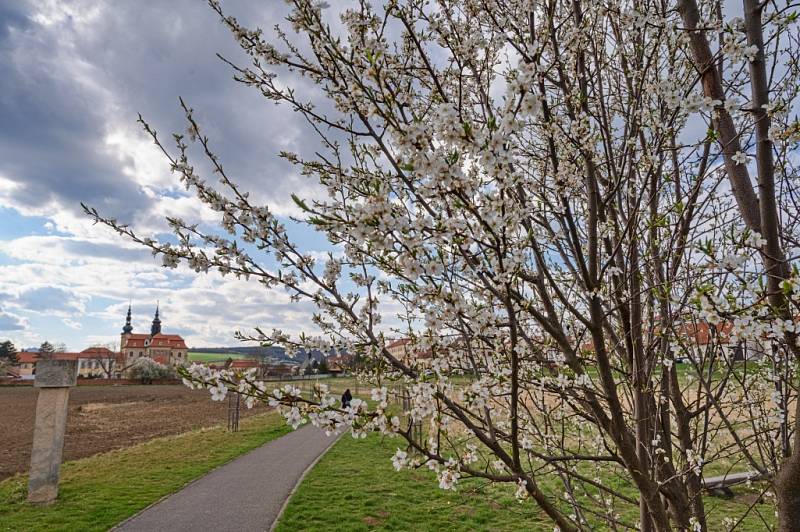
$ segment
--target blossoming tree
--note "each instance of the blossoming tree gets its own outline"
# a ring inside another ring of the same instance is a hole
[[[800,435],[795,414],[798,352],[795,329],[799,286],[791,260],[797,248],[796,150],[800,125],[793,116],[798,80],[796,15],[790,2],[744,0],[744,18],[729,17],[721,1],[588,2],[584,0],[388,0],[376,7],[363,0],[341,10],[311,0],[290,0],[289,29],[276,27],[274,37],[245,27],[213,0],[209,2],[252,60],[247,66],[230,63],[239,81],[298,112],[320,139],[316,157],[281,153],[329,192],[327,201],[293,198],[309,223],[341,250],[323,265],[298,246],[268,207],[256,204],[228,173],[186,103],[187,130],[170,148],[142,121],[184,185],[221,216],[222,235],[170,217],[177,241],[154,241],[88,207],[89,214],[161,256],[169,268],[184,262],[199,273],[216,269],[316,303],[316,336],[295,338],[257,328],[241,337],[291,347],[339,347],[371,360],[362,378],[373,383],[371,402],[356,399],[344,410],[323,386],[317,398],[307,399],[292,385],[274,391],[250,375],[193,366],[184,372],[185,381],[223,399],[229,388],[279,407],[294,428],[308,421],[330,432],[351,431],[356,438],[374,430],[402,441],[392,461],[396,468],[427,467],[437,471],[440,487],[453,490],[465,476],[509,484],[521,500],[529,498],[563,531],[604,526],[647,530],[732,529],[764,508],[754,503],[737,515],[709,516],[705,484],[710,472],[747,471],[779,516],[780,530],[792,530],[800,520]],[[388,400],[398,382],[411,392],[408,407],[397,412]],[[394,357],[386,347],[388,337],[409,336],[408,357]],[[381,308],[390,301],[405,329],[391,331],[381,320]],[[299,96],[291,82],[302,77],[317,85],[317,100]],[[197,155],[208,160],[220,185],[199,175],[192,160]],[[410,427],[421,421],[424,437],[415,437]]]

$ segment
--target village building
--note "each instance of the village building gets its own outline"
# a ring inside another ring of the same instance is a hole
[[[411,341],[409,338],[401,338],[388,343],[385,347],[389,354],[393,357],[402,362],[407,362],[410,353]]]
[[[337,375],[346,373],[352,369],[354,362],[354,357],[351,355],[339,355],[326,358],[329,373]]]
[[[678,337],[672,343],[672,348],[677,359],[698,359],[704,350],[715,350],[728,359],[733,361],[752,360],[759,360],[765,356],[768,348],[765,342],[750,339],[742,340],[735,336],[733,323],[729,321],[723,321],[713,325],[703,321],[687,321],[676,325],[675,329]]]
[[[184,340],[180,335],[162,333],[158,306],[156,310],[149,334],[139,333],[134,333],[131,321],[131,309],[129,305],[124,327],[121,334],[120,349],[125,366],[131,366],[138,358],[147,357],[161,364],[171,366],[183,365],[188,363],[188,349]]]
[[[122,358],[119,353],[112,351],[105,347],[97,346],[85,349],[79,353],[75,353],[78,363],[78,375],[81,377],[106,377],[104,378],[118,377]]]
[[[229,364],[225,364],[228,369],[240,371],[246,371],[252,369],[257,369],[261,368],[262,363],[258,360],[252,359],[232,359]]]
[[[59,360],[78,360],[78,376],[82,378],[93,378],[114,377],[118,376],[121,359],[121,355],[105,347],[91,347],[79,352],[59,352],[51,354],[53,358]],[[41,358],[38,352],[25,351],[17,353],[16,377],[23,380],[34,380],[37,362]]]
[[[426,349],[421,349],[415,346],[410,338],[400,338],[386,344],[385,348],[392,357],[407,365],[420,364],[424,366],[428,365],[433,356],[433,352],[430,348]]]
[[[78,361],[78,376],[82,378],[120,378],[139,358],[146,357],[165,365],[172,366],[187,364],[188,349],[183,338],[179,335],[162,333],[158,307],[157,306],[149,334],[134,333],[131,321],[131,309],[129,305],[124,327],[121,334],[120,351],[116,352],[106,347],[98,346],[89,347],[80,352],[58,352],[51,355],[54,359]],[[31,380],[35,378],[37,361],[41,358],[40,353],[33,351],[23,351],[16,354],[17,363],[4,370],[5,374],[0,377],[23,380]]]
[[[26,351],[16,353],[17,363],[17,371],[18,377],[24,380],[32,380],[35,373],[35,366],[38,359],[38,353]]]
[[[211,363],[207,364],[209,368],[216,370],[226,369],[240,372],[244,372],[255,369],[255,378],[266,379],[272,377],[289,377],[297,374],[299,366],[293,366],[288,364],[247,358],[249,359],[231,359],[222,363]]]

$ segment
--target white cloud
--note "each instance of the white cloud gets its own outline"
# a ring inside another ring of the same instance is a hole
[[[66,318],[61,321],[67,326],[73,329],[77,330],[81,330],[83,325],[79,322]]]
[[[7,331],[23,331],[28,328],[28,323],[25,318],[0,310],[0,331],[6,332]]]
[[[75,348],[117,338],[129,300],[133,300],[135,327],[148,329],[155,301],[160,301],[166,331],[179,331],[191,345],[231,345],[235,329],[279,327],[293,334],[310,328],[311,305],[291,303],[283,290],[265,290],[257,283],[194,273],[187,269],[165,270],[142,248],[125,241],[101,225],[95,225],[81,212],[80,201],[133,226],[142,236],[165,230],[164,216],[181,217],[188,221],[215,224],[220,217],[184,191],[163,155],[135,123],[138,111],[158,129],[160,138],[169,144],[171,132],[186,129],[176,97],[185,96],[230,175],[258,203],[267,204],[277,216],[301,215],[289,196],[293,192],[307,198],[324,197],[323,189],[275,156],[281,149],[311,155],[318,146],[298,115],[264,100],[258,92],[230,81],[230,70],[215,59],[218,51],[235,60],[245,60],[232,37],[206,6],[190,1],[109,4],[102,1],[81,0],[68,3],[49,0],[30,3],[25,24],[10,22],[1,42],[5,54],[0,56],[0,122],[8,126],[0,129],[0,206],[10,206],[22,216],[45,216],[47,234],[0,241],[0,294],[8,295],[0,319],[24,345],[35,345],[51,334],[70,335]],[[237,16],[251,25],[255,21],[267,31],[283,18],[285,7],[276,3],[274,8],[235,6]],[[191,161],[209,182],[216,179],[200,156]],[[314,89],[307,80],[293,80],[302,98],[309,98]],[[55,309],[57,289],[69,303]]]
[[[309,330],[312,307],[308,304],[290,302],[288,294],[282,290],[266,290],[255,282],[220,276],[216,273],[197,274],[184,267],[175,270],[165,269],[144,250],[120,242],[97,243],[73,237],[45,236],[30,236],[0,242],[0,251],[25,263],[0,265],[0,294],[6,294],[7,303],[19,314],[60,316],[62,324],[74,330],[82,329],[88,333],[86,341],[77,340],[72,343],[83,345],[91,335],[105,338],[118,332],[122,325],[129,300],[133,301],[136,330],[148,330],[156,302],[160,305],[165,332],[174,331],[184,335],[190,345],[230,345],[236,342],[233,337],[234,330],[250,330],[256,326],[281,328],[293,334]],[[111,301],[96,310],[92,300]],[[86,320],[92,320],[92,328],[85,327]],[[96,320],[106,324],[98,328]]]

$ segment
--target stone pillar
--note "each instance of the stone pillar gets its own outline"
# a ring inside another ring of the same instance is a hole
[[[39,388],[37,403],[28,490],[28,501],[32,503],[50,504],[57,498],[58,493],[59,471],[61,462],[68,409],[69,388],[76,384],[78,366],[76,360],[39,360],[36,365],[35,387]]]

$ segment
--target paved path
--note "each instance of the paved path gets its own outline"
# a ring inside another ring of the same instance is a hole
[[[216,532],[239,531],[267,531],[277,517],[284,503],[307,468],[335,441],[335,437],[327,437],[322,430],[312,426],[305,426],[258,448],[213,471],[190,484],[180,491],[155,504],[113,530],[123,532],[193,532],[211,530]]]

